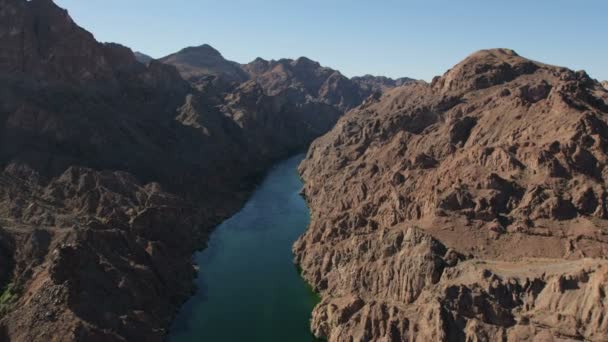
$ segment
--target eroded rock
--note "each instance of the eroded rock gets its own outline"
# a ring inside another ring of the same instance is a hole
[[[603,259],[608,248],[606,212],[608,120],[608,92],[585,74],[526,60],[510,50],[494,49],[475,53],[429,85],[415,83],[393,90],[376,101],[352,110],[341,119],[334,130],[314,142],[300,170],[305,182],[304,194],[313,212],[310,228],[293,247],[304,276],[321,294],[323,301],[314,311],[312,326],[315,334],[333,341],[355,340],[394,341],[469,341],[606,340],[608,325],[601,312],[606,310],[602,296],[606,265]],[[375,165],[374,174],[364,172],[360,165]]]

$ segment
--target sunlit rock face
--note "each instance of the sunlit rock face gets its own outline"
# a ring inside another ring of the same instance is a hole
[[[608,324],[601,313],[607,309],[604,302],[595,298],[605,285],[608,220],[608,91],[586,74],[527,60],[508,49],[478,51],[429,84],[413,82],[373,98],[341,117],[334,129],[314,142],[299,170],[305,181],[304,194],[312,210],[312,224],[293,248],[305,277],[324,298],[314,312],[312,326],[316,335],[332,341],[355,340],[494,340],[527,341],[541,335],[550,340],[563,338],[601,340],[608,334]]]

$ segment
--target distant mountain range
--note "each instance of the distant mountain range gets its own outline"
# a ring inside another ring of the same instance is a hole
[[[331,86],[330,82],[340,82],[342,88],[351,88],[351,94],[341,94],[347,97],[341,99],[347,107],[360,102],[362,97],[366,97],[377,91],[383,91],[415,81],[409,78],[403,78],[396,80],[385,77],[377,77],[369,75],[348,79],[337,71],[330,68],[322,67],[319,63],[304,57],[293,60],[289,59],[273,60],[269,61],[259,58],[247,64],[241,64],[227,60],[215,48],[206,44],[196,47],[189,47],[158,60],[164,63],[172,65],[176,67],[184,79],[196,84],[211,82],[227,84],[237,84],[252,80],[261,85],[268,95],[275,95],[288,88],[298,88],[317,98],[324,95],[319,93],[324,86]]]

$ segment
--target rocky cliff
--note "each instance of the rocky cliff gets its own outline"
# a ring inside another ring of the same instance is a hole
[[[334,341],[498,341],[541,341],[574,340],[607,341],[608,329],[606,293],[608,229],[608,91],[582,71],[577,72],[528,60],[507,49],[478,51],[429,84],[416,81],[371,99],[342,117],[332,131],[314,142],[299,170],[306,182],[303,192],[313,212],[310,228],[293,246],[304,276],[324,300],[314,310],[312,326],[315,335]]]

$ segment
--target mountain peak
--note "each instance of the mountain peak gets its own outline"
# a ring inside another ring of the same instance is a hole
[[[511,49],[505,48],[492,48],[488,49],[482,49],[475,52],[468,57],[480,57],[487,56],[498,57],[502,56],[507,57],[520,57],[518,53],[515,51]]]
[[[196,54],[210,56],[214,56],[223,58],[223,57],[219,51],[211,46],[207,44],[203,44],[198,46],[187,47],[179,51],[178,54],[185,54],[183,53]]]
[[[175,53],[160,59],[161,62],[175,66],[183,77],[188,80],[197,80],[206,79],[209,77],[220,77],[230,82],[234,81],[239,82],[245,81],[248,78],[246,74],[237,63],[225,59],[218,50],[207,44],[204,44],[199,46],[187,47]]]
[[[189,64],[194,66],[211,63],[222,63],[227,62],[218,50],[207,44],[202,44],[204,45],[187,47],[161,59],[167,62],[182,63]]]
[[[480,50],[470,55],[447,72],[442,77],[436,78],[433,82],[433,86],[440,86],[444,91],[455,92],[463,92],[482,89],[510,81],[519,76],[525,74],[532,74],[542,66],[539,63],[529,60],[518,55],[514,50],[501,48],[491,49]]]
[[[319,68],[321,67],[320,63],[317,62],[306,57],[303,56],[298,58],[291,63],[293,67],[306,68]]]

